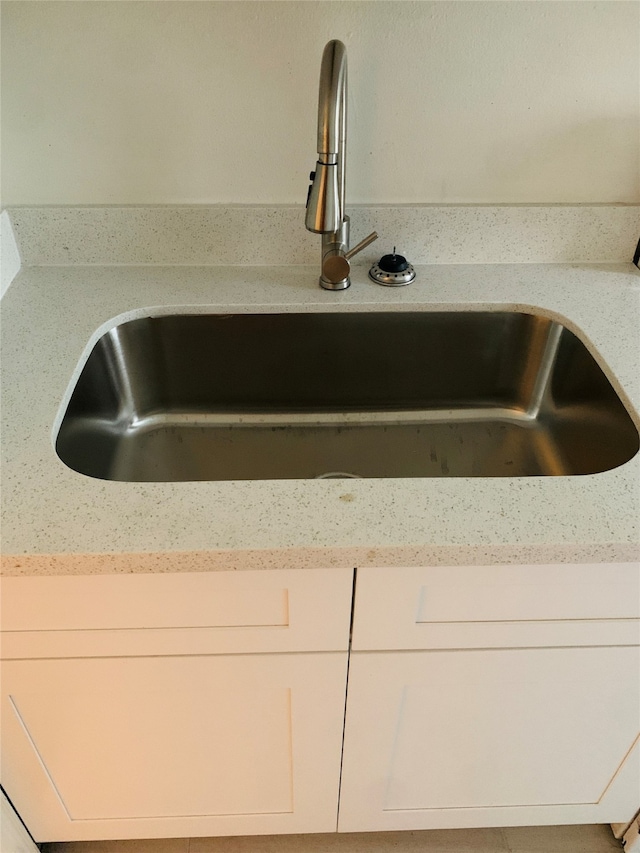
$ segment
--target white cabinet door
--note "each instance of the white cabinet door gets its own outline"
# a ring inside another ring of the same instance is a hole
[[[636,810],[640,783],[640,700],[637,679],[628,677],[640,671],[640,649],[632,647],[584,648],[375,652],[354,652],[350,664],[339,824],[339,831],[351,831],[576,823],[604,823],[629,820]]]
[[[65,659],[6,661],[3,666],[2,697],[3,783],[37,841],[336,831],[347,651],[326,653]]]

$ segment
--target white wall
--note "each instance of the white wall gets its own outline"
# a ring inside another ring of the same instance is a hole
[[[222,2],[179,0],[52,2],[5,0],[2,4],[2,204],[209,203],[303,203],[315,153],[316,101],[320,58],[324,42],[335,36],[347,43],[350,67],[348,200],[352,203],[640,202],[640,2],[568,0],[476,0],[316,2]]]

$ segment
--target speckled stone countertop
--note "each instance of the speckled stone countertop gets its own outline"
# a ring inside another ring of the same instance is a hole
[[[407,288],[382,288],[368,281],[365,266],[355,266],[350,290],[337,294],[319,290],[316,266],[24,266],[3,299],[3,455],[2,476],[4,573],[8,575],[116,573],[386,565],[585,562],[639,559],[640,455],[613,471],[580,477],[382,479],[150,483],[99,481],[69,470],[55,455],[54,440],[70,390],[92,346],[106,329],[125,319],[152,314],[322,311],[531,309],[561,321],[586,341],[640,426],[640,272],[632,264],[417,265],[418,280]]]

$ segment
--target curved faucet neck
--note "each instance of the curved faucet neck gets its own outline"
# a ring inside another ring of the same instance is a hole
[[[345,46],[340,40],[331,40],[324,48],[321,67],[318,106],[318,158],[315,171],[311,174],[312,183],[307,201],[306,226],[308,230],[325,235],[338,235],[345,220],[346,135],[347,119],[347,63]]]
[[[318,107],[318,161],[327,165],[338,164],[338,207],[341,222],[344,218],[345,180],[346,170],[347,102],[347,58],[345,45],[340,40],[332,40],[327,43],[323,52],[320,75]]]

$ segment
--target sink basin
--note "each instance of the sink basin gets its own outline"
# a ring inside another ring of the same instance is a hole
[[[631,459],[639,450],[639,431],[598,363],[578,337],[558,323],[528,312],[407,312],[178,315],[138,319],[122,323],[105,334],[94,347],[73,390],[55,443],[58,456],[69,468],[95,478],[128,481],[172,481],[344,477],[506,477],[587,475],[612,469]]]

